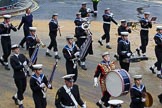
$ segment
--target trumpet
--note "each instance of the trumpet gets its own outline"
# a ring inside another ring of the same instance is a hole
[[[36,37],[37,38],[39,43],[42,47],[43,48],[47,47],[46,46],[42,41],[40,38],[38,38],[37,34]]]

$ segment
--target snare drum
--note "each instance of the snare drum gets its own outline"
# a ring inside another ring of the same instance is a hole
[[[127,94],[129,92],[131,85],[130,80],[130,76],[127,72],[126,70],[122,69],[118,69],[111,71],[107,74],[106,79],[106,86],[107,90],[111,96],[116,97]]]

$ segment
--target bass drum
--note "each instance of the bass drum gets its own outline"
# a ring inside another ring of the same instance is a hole
[[[129,91],[131,87],[130,78],[130,76],[126,70],[122,69],[117,69],[112,71],[111,71],[107,74],[106,79],[106,86],[107,90],[111,96],[116,97],[127,94]]]

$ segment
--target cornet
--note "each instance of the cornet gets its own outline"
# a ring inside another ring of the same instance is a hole
[[[42,41],[40,38],[38,38],[37,34],[36,37],[39,41],[41,46],[43,47],[41,48],[45,48],[46,46]]]

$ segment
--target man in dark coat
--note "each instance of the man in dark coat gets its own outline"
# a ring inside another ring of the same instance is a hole
[[[77,64],[76,63],[79,56],[79,51],[77,50],[79,50],[76,45],[73,41],[73,37],[71,36],[67,36],[66,39],[67,41],[67,45],[65,45],[62,51],[64,56],[66,60],[66,68],[67,74],[75,74],[74,79],[74,83],[77,79],[78,73]]]
[[[26,67],[29,63],[28,59],[22,54],[20,54],[19,47],[17,44],[13,44],[11,48],[14,53],[10,58],[10,63],[14,71],[14,75],[13,75],[15,83],[16,86],[18,91],[17,92],[12,98],[15,102],[16,105],[19,105],[19,108],[24,108],[23,103],[23,99],[24,99],[23,95],[26,89],[27,81],[26,74],[27,76],[27,71],[28,71]]]
[[[52,85],[50,83],[49,84],[47,79],[46,77],[42,72],[42,66],[44,65],[40,64],[36,64],[32,66],[32,70],[36,73],[32,75],[30,81],[30,87],[33,93],[33,99],[35,104],[35,108],[46,108],[47,104],[46,97],[46,91],[44,90],[45,88],[46,87],[50,89],[52,89]]]
[[[80,108],[86,108],[86,104],[84,103],[83,102],[80,96],[79,89],[78,85],[74,84],[73,83],[74,79],[73,81],[73,76],[76,74],[69,74],[62,77],[63,78],[65,79],[65,85],[64,85],[60,88],[58,90],[56,94],[55,100],[55,104],[56,108],[77,108],[78,106],[78,105],[82,107]]]
[[[27,8],[26,10],[26,14],[22,16],[21,22],[20,23],[18,27],[18,31],[20,29],[23,24],[24,37],[19,44],[22,48],[24,48],[24,44],[26,41],[26,37],[29,36],[29,27],[32,27],[33,17],[33,15],[31,13],[30,8]],[[26,45],[26,49],[29,49],[27,47]]]
[[[11,22],[10,24],[10,21],[11,15],[3,15],[4,19],[5,20],[1,23],[0,24],[0,30],[1,42],[3,54],[0,58],[0,61],[3,66],[5,66],[6,71],[7,70],[11,70],[10,69],[8,65],[8,57],[10,56],[11,52],[11,39],[10,37],[11,33],[10,35],[11,30],[16,31],[17,31],[16,27],[13,26]]]

